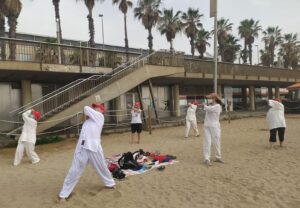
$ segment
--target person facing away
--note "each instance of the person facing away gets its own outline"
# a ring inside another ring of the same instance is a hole
[[[142,131],[142,127],[141,112],[142,112],[140,108],[141,108],[141,106],[140,102],[136,102],[134,106],[131,106],[129,103],[128,105],[131,109],[131,144],[133,144],[135,139],[135,133],[137,133],[137,142],[135,143],[139,144],[140,142],[140,135]]]
[[[37,164],[40,160],[40,159],[35,151],[36,135],[37,122],[41,117],[41,113],[38,112],[33,109],[23,112],[22,116],[24,123],[22,130],[22,132],[18,141],[18,143],[13,164],[16,166],[20,164],[23,157],[24,151],[25,149],[28,158],[31,160],[32,164]]]
[[[222,159],[221,158],[221,128],[219,120],[221,112],[222,112],[222,107],[221,105],[222,103],[220,99],[216,93],[212,93],[206,96],[210,101],[209,100],[210,105],[206,105],[206,103],[202,104],[204,108],[205,113],[204,128],[203,155],[204,153],[204,162],[207,166],[211,166],[211,159],[210,161],[211,153],[211,145],[213,145],[215,149],[215,152],[216,156],[215,162],[224,163]]]
[[[104,183],[106,188],[114,188],[115,183],[105,161],[103,150],[101,144],[101,135],[104,123],[104,117],[103,113],[106,111],[103,105],[99,103],[93,103],[92,107],[86,106],[84,108],[84,115],[86,116],[86,120],[83,124],[78,142],[75,151],[73,160],[70,168],[66,177],[64,181],[63,186],[59,194],[60,201],[65,201],[70,195],[78,182],[86,167],[89,163],[93,167],[99,177]]]
[[[188,107],[186,117],[185,137],[186,138],[188,138],[190,129],[191,125],[193,129],[196,137],[200,135],[198,130],[197,123],[196,112],[198,104],[198,102],[196,101],[191,102],[193,103],[188,103]]]
[[[268,105],[271,107],[268,112],[267,115],[267,121],[269,126],[270,134],[269,143],[270,141],[270,148],[273,148],[273,146],[276,142],[277,139],[276,138],[277,132],[278,134],[278,135],[280,143],[280,147],[282,147],[284,140],[286,125],[286,123],[284,113],[284,105],[280,102],[282,102],[280,98],[276,98],[278,99],[268,101]]]

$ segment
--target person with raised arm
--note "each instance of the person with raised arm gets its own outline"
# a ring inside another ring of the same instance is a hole
[[[24,154],[24,150],[26,151],[27,157],[31,160],[32,164],[36,164],[41,160],[35,151],[36,136],[37,122],[41,117],[41,113],[32,109],[28,110],[22,114],[22,116],[24,123],[22,130],[22,132],[18,141],[18,145],[16,151],[13,165],[16,166],[20,164]]]
[[[205,113],[204,126],[204,137],[203,146],[204,162],[207,166],[211,166],[212,164],[210,159],[211,155],[211,145],[213,145],[215,149],[215,152],[216,156],[215,162],[224,163],[221,157],[221,128],[219,120],[220,119],[220,115],[222,111],[222,104],[221,100],[216,93],[212,93],[206,96],[210,101],[208,106],[205,102],[202,104],[204,108]]]
[[[128,104],[128,107],[132,108],[131,109],[131,144],[133,144],[135,139],[135,133],[137,133],[137,142],[135,143],[139,144],[140,142],[141,137],[140,135],[142,131],[142,124],[141,115],[142,109],[141,111],[141,106],[140,102],[136,102],[134,106],[130,105],[132,104]]]
[[[64,181],[63,186],[59,194],[60,201],[65,201],[69,197],[79,180],[85,169],[88,164],[91,164],[94,169],[99,177],[103,182],[106,188],[113,189],[115,186],[115,182],[107,166],[103,152],[101,144],[101,135],[104,123],[104,117],[103,113],[106,111],[104,105],[99,103],[94,103],[91,108],[90,106],[84,106],[84,115],[86,116],[86,120],[83,124],[78,142],[75,151],[73,161],[66,177]]]
[[[196,137],[200,135],[199,132],[197,125],[196,110],[197,110],[198,102],[196,101],[191,102],[193,103],[188,103],[188,107],[186,117],[186,121],[185,134],[185,138],[188,138],[190,129],[190,127],[192,127],[194,131]]]

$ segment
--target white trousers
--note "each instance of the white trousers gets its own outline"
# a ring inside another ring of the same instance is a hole
[[[71,193],[75,187],[88,164],[91,164],[99,176],[102,181],[104,182],[105,186],[111,187],[115,185],[115,183],[105,161],[105,159],[102,151],[100,149],[96,152],[91,151],[83,148],[81,148],[80,152],[75,153],[72,164],[66,177],[61,191],[59,195],[59,197],[64,198],[68,198]]]
[[[221,142],[220,144],[221,136],[221,129],[218,127],[204,127],[204,134],[203,149],[204,159],[210,161],[211,149],[211,145],[212,143],[215,149],[216,158],[221,159]]]
[[[31,161],[33,163],[37,163],[41,160],[40,159],[37,154],[34,150],[35,150],[35,144],[31,143],[32,142],[21,141],[20,143],[19,141],[15,154],[14,165],[16,166],[20,164],[24,154],[24,149],[26,152],[27,156]]]
[[[197,126],[197,121],[195,120],[190,120],[186,119],[185,135],[185,137],[188,137],[191,125],[194,131],[196,136],[200,135],[199,134],[199,132]]]

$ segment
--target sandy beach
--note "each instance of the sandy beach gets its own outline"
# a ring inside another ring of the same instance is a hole
[[[300,208],[300,116],[288,115],[287,120],[288,128],[286,134],[286,140],[285,147],[272,150],[268,149],[268,132],[265,118],[250,118],[238,120],[233,120],[229,125],[226,121],[222,121],[222,150],[223,158],[226,164],[214,164],[209,168],[203,165],[202,149],[203,131],[203,125],[199,124],[201,136],[183,140],[184,127],[174,127],[154,130],[151,136],[147,131],[143,133],[142,143],[138,145],[129,145],[130,133],[105,135],[102,140],[102,144],[106,157],[119,153],[136,150],[140,148],[149,151],[154,151],[158,150],[162,153],[172,154],[177,156],[179,163],[169,166],[163,171],[152,170],[144,174],[130,177],[122,181],[118,181],[116,190],[103,189],[103,185],[91,167],[87,169],[75,189],[74,194],[68,202],[61,204],[56,203],[56,198],[71,163],[77,139],[70,139],[54,144],[37,146],[36,150],[41,158],[41,163],[32,166],[25,156],[20,166],[16,167],[12,166],[15,149],[0,149],[0,208],[33,208],[68,207],[77,208],[81,207],[100,208],[154,208],[158,207],[167,208],[245,208]]]

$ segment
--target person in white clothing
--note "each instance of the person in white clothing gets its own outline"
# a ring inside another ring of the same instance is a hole
[[[22,127],[22,132],[18,141],[18,145],[16,151],[13,165],[16,166],[20,164],[23,157],[24,151],[25,150],[28,157],[31,160],[32,164],[39,163],[40,159],[35,151],[36,135],[37,121],[41,118],[41,114],[33,109],[23,112],[22,116],[24,121],[23,129]]]
[[[267,121],[269,126],[270,132],[270,136],[269,140],[270,144],[270,148],[273,148],[273,146],[276,142],[276,136],[278,131],[278,133],[280,143],[280,147],[282,147],[284,140],[285,131],[286,127],[286,123],[284,113],[284,105],[280,102],[282,102],[280,98],[276,98],[278,99],[268,101],[268,105],[271,107],[268,112],[267,115]]]
[[[220,99],[216,93],[212,93],[207,96],[207,98],[211,100],[210,105],[206,105],[206,103],[203,103],[204,111],[205,111],[204,130],[204,137],[203,146],[204,160],[206,165],[211,166],[211,162],[210,158],[211,152],[211,144],[213,144],[215,151],[216,157],[215,162],[217,162],[224,163],[222,159],[221,158],[221,128],[219,120],[221,112],[222,112],[222,107],[221,105],[222,103]]]
[[[196,137],[200,135],[197,127],[197,123],[196,112],[198,104],[198,103],[199,102],[195,101],[191,103],[188,103],[188,107],[186,117],[185,137],[186,138],[188,138],[190,129],[191,125],[194,131]]]
[[[76,147],[72,164],[66,177],[62,188],[59,194],[60,201],[65,201],[69,197],[76,185],[88,164],[91,164],[100,178],[104,183],[106,188],[114,188],[115,182],[107,166],[103,152],[101,144],[101,135],[104,123],[104,115],[105,109],[103,105],[98,103],[92,105],[92,108],[88,106],[84,106],[84,115],[86,116],[86,120],[83,124],[79,139]]]
[[[136,132],[137,134],[137,138],[138,138],[136,143],[139,144],[140,142],[140,135],[142,131],[142,127],[141,112],[142,112],[140,108],[141,108],[141,106],[140,102],[136,102],[134,106],[131,106],[129,103],[128,105],[131,109],[131,144],[133,144],[135,139],[134,138]]]

